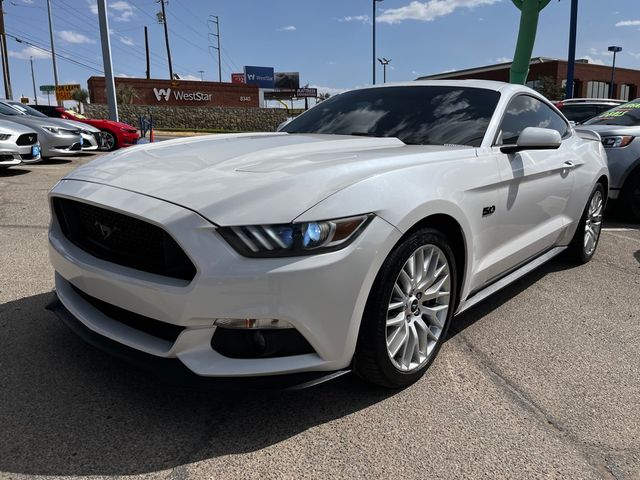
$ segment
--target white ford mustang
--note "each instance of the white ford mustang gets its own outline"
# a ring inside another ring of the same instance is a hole
[[[454,316],[563,251],[578,262],[590,261],[597,246],[609,181],[605,153],[596,133],[575,130],[549,101],[526,87],[483,81],[429,81],[361,89],[334,96],[289,123],[278,133],[219,135],[140,146],[107,155],[80,168],[61,180],[51,191],[50,257],[54,267],[57,299],[50,306],[74,330],[91,343],[167,377],[212,382],[223,387],[308,386],[351,370],[371,382],[399,388],[417,380],[436,356]]]

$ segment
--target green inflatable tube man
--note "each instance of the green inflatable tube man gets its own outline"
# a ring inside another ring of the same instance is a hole
[[[510,82],[516,84],[525,84],[528,76],[530,62],[536,35],[539,16],[540,11],[544,9],[550,2],[550,0],[512,0],[515,6],[521,10],[521,15],[520,26],[514,58],[510,72]]]

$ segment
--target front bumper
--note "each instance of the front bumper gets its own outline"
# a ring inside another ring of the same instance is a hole
[[[48,134],[50,135],[43,136],[41,140],[41,147],[42,149],[41,156],[44,157],[69,156],[74,155],[82,151],[81,139],[81,135],[58,135]]]
[[[140,137],[139,136],[137,132],[136,133],[128,132],[123,132],[122,135],[123,145],[121,146],[129,146],[136,145]]]
[[[239,256],[217,233],[215,226],[190,210],[139,194],[93,183],[65,180],[54,187],[51,195],[77,199],[137,217],[164,228],[186,252],[198,270],[195,278],[189,282],[143,272],[95,258],[68,241],[54,218],[49,235],[51,261],[56,272],[56,290],[61,303],[78,322],[95,334],[153,357],[174,360],[196,376],[229,378],[283,375],[305,372],[333,372],[349,368],[354,352],[360,321],[371,286],[381,263],[401,235],[397,230],[380,218],[375,218],[359,238],[343,250],[316,256],[272,259],[250,259]],[[313,348],[314,352],[300,355],[254,359],[225,357],[212,348],[211,341],[216,329],[215,318],[277,318],[291,323]],[[93,297],[131,312],[184,328],[174,341],[168,341],[133,328],[105,315],[82,298],[73,287]]]
[[[97,135],[99,132],[95,133],[88,132],[90,133],[81,133],[82,141],[82,151],[94,151],[98,149],[98,142]]]

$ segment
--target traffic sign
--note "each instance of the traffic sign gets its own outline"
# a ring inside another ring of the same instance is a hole
[[[42,85],[39,87],[41,92],[54,92],[55,90],[55,86],[53,85]]]
[[[73,100],[71,95],[74,90],[80,89],[80,84],[67,84],[65,85],[58,85],[56,88],[56,98],[58,101]]]

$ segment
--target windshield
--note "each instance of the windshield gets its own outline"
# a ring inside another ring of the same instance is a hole
[[[409,145],[457,145],[480,146],[500,96],[498,92],[488,89],[447,86],[402,86],[364,89],[352,91],[329,98],[285,126],[281,131],[292,133],[334,134],[379,137],[396,137]]]
[[[65,110],[65,113],[76,118],[83,119],[87,119],[89,118],[79,113],[72,110]]]
[[[47,116],[31,107],[17,102],[11,102],[10,105],[21,113],[28,115],[39,117],[43,117],[47,118]]]
[[[8,105],[2,102],[0,102],[0,114],[14,116],[19,115],[23,115],[25,114]]]
[[[640,98],[631,102],[619,106],[602,113],[596,117],[586,122],[585,125],[605,125],[628,126],[640,126]]]

